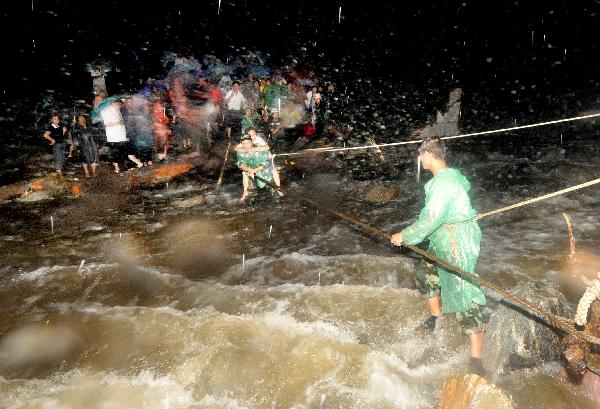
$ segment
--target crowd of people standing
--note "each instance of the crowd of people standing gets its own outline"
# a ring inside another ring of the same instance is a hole
[[[44,127],[43,136],[52,147],[55,169],[61,175],[68,160],[80,165],[85,177],[94,177],[101,159],[111,163],[114,172],[119,173],[130,167],[151,166],[158,161],[166,160],[172,155],[174,146],[180,151],[210,149],[217,139],[234,138],[241,142],[242,137],[249,138],[249,129],[269,147],[301,137],[309,139],[322,134],[328,116],[324,95],[334,92],[333,83],[320,88],[313,81],[301,83],[281,75],[259,78],[252,74],[236,79],[227,74],[219,76],[191,76],[187,73],[171,75],[160,81],[149,79],[141,90],[125,94],[108,95],[106,73],[99,63],[91,72],[94,97],[91,111],[79,110],[66,118],[54,109],[53,98],[47,101],[39,114],[50,114],[50,123]]]

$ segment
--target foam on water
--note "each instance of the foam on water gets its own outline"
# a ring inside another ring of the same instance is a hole
[[[182,409],[192,407],[195,402],[191,392],[186,389],[170,376],[162,376],[150,371],[141,371],[138,375],[130,376],[122,375],[111,372],[92,374],[77,370],[44,380],[36,380],[0,381],[1,387],[4,393],[0,394],[0,406],[20,409],[41,407],[46,408],[57,408],[74,407],[94,409],[119,409],[124,408],[155,409]],[[41,396],[39,391],[45,391]]]

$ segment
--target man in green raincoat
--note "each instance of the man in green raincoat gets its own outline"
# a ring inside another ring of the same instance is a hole
[[[244,190],[240,201],[245,201],[249,195],[249,178],[254,179],[258,188],[264,188],[266,185],[265,181],[269,182],[273,181],[273,175],[269,166],[269,152],[265,150],[255,150],[248,152],[253,146],[252,138],[248,135],[243,135],[241,138],[240,148],[243,150],[237,152],[237,156],[236,165],[243,171],[243,186]],[[258,175],[258,179],[254,177]]]
[[[436,137],[427,139],[419,149],[420,156],[423,168],[431,171],[434,176],[424,187],[426,195],[425,206],[421,211],[418,220],[400,232],[395,234],[391,238],[392,243],[399,246],[403,243],[414,245],[428,239],[429,243],[428,251],[436,256],[470,273],[475,273],[475,267],[480,253],[481,231],[475,219],[476,211],[472,208],[468,192],[470,185],[466,178],[457,170],[448,167],[445,161],[445,148],[442,140]],[[477,285],[462,279],[439,266],[435,272],[428,263],[423,263],[417,267],[416,278],[418,289],[424,297],[431,314],[424,324],[425,328],[434,330],[437,317],[444,313],[455,313],[464,332],[468,335],[471,360],[470,364],[475,373],[484,374],[481,362],[484,338],[484,331],[480,307],[485,304],[485,297]]]

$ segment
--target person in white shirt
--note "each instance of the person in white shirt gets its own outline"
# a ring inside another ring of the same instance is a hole
[[[241,123],[243,116],[243,110],[248,104],[246,99],[240,89],[240,85],[239,81],[234,81],[232,85],[232,89],[225,94],[224,102],[226,110],[225,109],[224,120],[228,138],[232,137],[231,136],[233,126],[236,128],[241,128]]]
[[[93,82],[93,88],[94,94],[99,94],[97,93],[101,90],[107,91],[105,78],[107,74],[106,73],[100,64],[96,64],[94,70],[90,71]]]
[[[317,93],[318,89],[316,86],[313,86],[310,91],[307,92],[306,95],[305,103],[307,110],[310,110],[311,108],[314,104],[314,95]]]
[[[115,173],[120,173],[119,164],[127,157],[137,165],[137,167],[142,167],[143,163],[136,157],[132,154],[133,150],[126,135],[126,130],[121,112],[121,101],[117,99],[99,112],[105,127],[107,142],[110,147],[110,151],[111,161],[114,167]]]

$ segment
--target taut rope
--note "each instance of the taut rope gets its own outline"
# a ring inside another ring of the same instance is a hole
[[[504,207],[491,211],[479,214],[471,219],[461,222],[456,223],[448,224],[448,226],[454,226],[467,223],[478,220],[488,216],[504,212],[520,207],[541,201],[564,194],[581,189],[598,184],[600,183],[600,178],[554,192],[547,194],[534,198],[529,199]]]
[[[513,304],[519,306],[548,323],[552,326],[565,332],[576,336],[585,341],[593,344],[600,345],[600,338],[594,336],[586,332],[577,330],[574,321],[567,318],[556,315],[549,311],[547,311],[525,299],[515,295],[500,287],[472,273],[470,273],[415,246],[403,243],[402,246],[407,248],[454,273],[463,279],[476,283],[493,291],[508,300]],[[327,208],[307,198],[300,198],[304,201],[318,208],[328,212],[362,228],[376,235],[391,240],[391,234],[382,231],[361,221],[336,210]]]
[[[600,117],[600,113],[592,114],[568,118],[537,123],[493,130],[470,133],[439,138],[443,140],[449,140],[484,135],[514,131],[524,129],[546,126],[561,123],[577,121],[596,117]],[[333,147],[312,148],[294,152],[283,153],[274,155],[280,157],[299,155],[305,154],[311,152],[333,152],[368,149],[378,149],[383,147],[387,147],[404,145],[422,143],[425,139],[418,139],[416,140],[406,141],[391,143],[362,145],[362,146],[337,148]]]
[[[586,332],[577,330],[574,321],[567,318],[556,315],[549,311],[545,310],[525,299],[515,295],[500,287],[472,273],[470,273],[446,261],[439,258],[434,255],[415,246],[402,243],[403,246],[439,265],[465,280],[473,282],[487,288],[500,295],[511,302],[511,303],[524,309],[556,328],[592,344],[600,345],[600,338],[594,336]],[[380,237],[390,240],[392,235],[346,214],[334,209],[327,208],[312,200],[296,194],[297,198],[301,200],[364,229]],[[272,183],[258,176],[254,176],[259,180],[275,189],[277,187]]]

